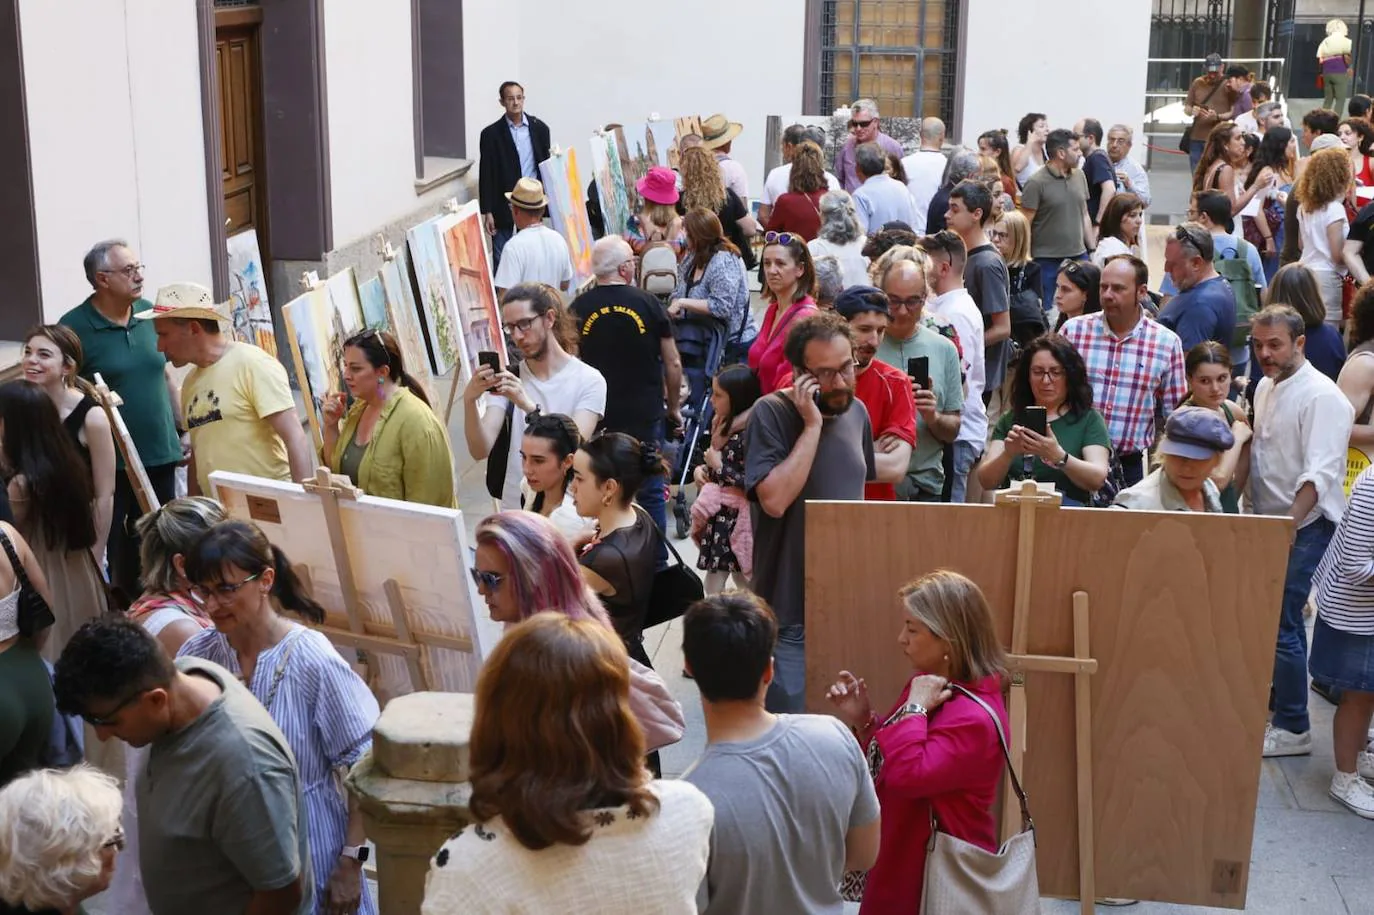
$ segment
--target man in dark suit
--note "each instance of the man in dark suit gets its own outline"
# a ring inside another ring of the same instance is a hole
[[[501,103],[505,110],[505,115],[481,131],[479,146],[479,202],[486,230],[492,237],[493,259],[498,262],[505,243],[512,237],[514,228],[506,194],[513,190],[520,177],[539,179],[538,164],[550,156],[550,132],[546,124],[524,112],[524,91],[521,85],[511,80],[501,84],[499,92]]]

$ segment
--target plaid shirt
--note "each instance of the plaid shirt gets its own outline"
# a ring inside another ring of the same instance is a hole
[[[1065,323],[1061,332],[1083,356],[1094,395],[1094,406],[1105,417],[1116,455],[1147,452],[1154,443],[1156,431],[1187,394],[1183,350],[1177,335],[1143,314],[1134,328],[1124,337],[1118,339],[1108,327],[1104,313],[1077,316]]]

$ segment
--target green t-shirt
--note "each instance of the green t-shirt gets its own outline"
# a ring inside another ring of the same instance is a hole
[[[131,317],[126,325],[116,324],[100,313],[89,299],[65,314],[59,322],[73,329],[80,340],[83,351],[82,376],[93,382],[96,373],[100,373],[107,385],[124,400],[120,412],[143,464],[152,467],[180,463],[182,455],[165,378],[166,359],[158,350],[153,321]],[[153,308],[152,303],[139,299],[133,303],[133,313]],[[124,467],[122,456],[117,452],[118,467]]]
[[[885,335],[878,348],[875,358],[906,373],[908,359],[923,356],[929,357],[930,372],[939,412],[956,412],[962,410],[964,399],[958,350],[952,342],[928,325],[922,322],[916,335],[904,341],[896,340],[890,335]],[[924,419],[917,411],[917,441],[912,453],[906,478],[898,484],[899,497],[909,500],[913,490],[921,490],[928,494],[939,495],[944,484],[943,445],[928,429]]]
[[[1050,427],[1060,445],[1071,457],[1082,458],[1085,446],[1098,445],[1110,450],[1111,444],[1105,421],[1095,409],[1076,415],[1066,414],[1050,422]],[[1071,481],[1063,471],[1052,468],[1036,458],[1032,458],[1034,479],[1039,482],[1050,482],[1065,498],[1086,504],[1091,495]],[[1015,412],[1007,412],[997,422],[991,438],[995,441],[1004,440],[1015,422]],[[1003,482],[1003,487],[1023,478],[1023,460],[1013,457],[1009,471]]]
[[[21,639],[0,654],[0,786],[29,771],[41,767],[43,755],[51,735],[54,706],[51,683],[45,666],[37,651],[27,639]]]

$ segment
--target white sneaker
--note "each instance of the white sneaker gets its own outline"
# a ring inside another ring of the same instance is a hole
[[[1310,731],[1299,735],[1272,725],[1266,727],[1264,738],[1262,757],[1269,758],[1306,755],[1310,755],[1312,748],[1312,743]]]
[[[1336,772],[1333,777],[1329,791],[1331,797],[1357,815],[1367,819],[1374,819],[1374,789],[1357,774]]]
[[[1374,752],[1362,751],[1357,758],[1357,772],[1360,777],[1369,780],[1374,781]]]

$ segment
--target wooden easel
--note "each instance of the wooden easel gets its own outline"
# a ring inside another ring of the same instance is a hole
[[[1030,601],[1034,556],[1036,512],[1046,509],[1058,511],[1063,500],[1051,485],[1023,479],[1019,489],[1000,490],[995,495],[994,505],[1018,507],[1019,513],[1017,557],[1010,660],[1012,675],[1008,709],[1011,726],[1011,759],[1016,772],[1023,773],[1023,759],[1027,748],[1027,720],[1026,673],[1074,674],[1075,682],[1075,717],[1079,884],[1080,911],[1086,915],[1094,912],[1095,884],[1091,723],[1091,675],[1097,672],[1097,661],[1090,657],[1089,638],[1088,593],[1076,590],[1072,595],[1073,611],[1074,657],[1028,655]],[[1019,806],[1006,802],[1003,807],[1002,835],[1007,838],[1021,828]],[[1008,774],[1003,797],[1013,797]]]
[[[117,393],[110,390],[100,374],[96,372],[93,390],[94,398],[107,414],[115,442],[125,463],[125,469],[141,511],[145,515],[161,508],[158,497],[153,489],[140,456],[118,408],[124,403]]]

